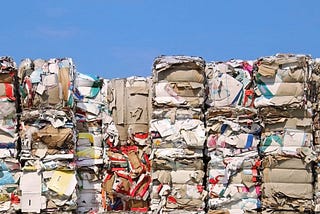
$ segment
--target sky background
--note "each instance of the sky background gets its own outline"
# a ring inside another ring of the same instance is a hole
[[[150,76],[154,58],[160,55],[187,55],[203,57],[207,61],[224,61],[232,58],[245,59],[252,59],[277,53],[302,53],[309,54],[315,57],[320,57],[320,1],[316,0],[305,1],[301,0],[227,0],[223,1],[207,0],[88,0],[31,0],[25,1],[17,0],[1,1],[1,12],[2,18],[0,38],[0,55],[12,56],[18,65],[23,58],[37,58],[72,57],[79,72],[98,75],[105,78],[120,78],[132,76]]]

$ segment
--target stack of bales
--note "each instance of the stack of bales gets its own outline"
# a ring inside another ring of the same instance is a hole
[[[151,111],[150,92],[150,78],[130,77],[125,79],[112,79],[108,87],[108,94],[109,108],[113,121],[106,130],[105,143],[105,154],[106,162],[103,183],[104,206],[107,211],[118,211],[147,212],[149,207],[149,186],[151,182],[149,155],[151,151],[149,133],[149,115]]]
[[[17,126],[18,116],[17,118],[18,106],[17,100],[18,94],[17,69],[16,64],[11,57],[0,57],[0,164],[1,168],[0,173],[0,195],[1,199],[0,208],[0,212],[9,213],[13,213],[19,209],[20,209],[20,201],[19,184],[18,182],[21,175],[21,168],[17,156],[19,147],[18,144],[18,133]]]
[[[181,56],[160,56],[155,59],[153,66],[153,98],[152,102],[153,106],[152,119],[150,123],[150,129],[152,140],[152,154],[150,159],[152,160],[152,184],[151,203],[150,208],[153,213],[204,213],[206,192],[203,185],[204,176],[203,151],[205,139],[205,131],[203,119],[203,111],[205,95],[205,78],[204,73],[205,63],[203,59],[199,57]]]
[[[310,69],[312,72],[312,80],[310,84],[309,85],[307,92],[307,97],[311,100],[312,104],[313,114],[313,122],[314,144],[314,151],[310,154],[316,156],[315,160],[316,159],[314,167],[315,176],[314,191],[314,203],[315,207],[314,210],[316,213],[320,212],[320,157],[320,107],[319,103],[320,95],[320,58],[314,58],[316,59],[312,59],[312,63],[310,63]]]
[[[272,211],[297,212],[310,212],[313,208],[313,184],[312,163],[315,159],[313,155],[312,115],[311,102],[308,96],[308,89],[310,85],[311,72],[309,68],[309,57],[304,55],[279,54],[274,56],[260,58],[256,63],[257,69],[255,76],[255,80],[257,85],[256,92],[258,96],[255,100],[255,104],[259,111],[263,126],[259,151],[262,158],[261,171],[262,169],[262,205],[263,211],[274,210]]]
[[[260,161],[258,151],[258,145],[260,141],[260,135],[261,129],[256,109],[253,107],[254,95],[252,76],[253,68],[253,62],[249,61],[236,60],[232,60],[227,62],[217,62],[207,63],[206,68],[206,73],[208,88],[208,98],[206,102],[208,107],[205,115],[207,130],[207,155],[209,159],[207,167],[207,189],[209,193],[207,206],[209,213],[237,213],[254,212],[260,208],[260,189],[259,170]]]
[[[75,93],[76,111],[75,115],[77,123],[78,138],[76,146],[76,163],[78,179],[78,187],[79,185],[77,208],[78,213],[86,213],[90,212],[99,213],[103,212],[101,189],[103,174],[103,168],[104,164],[103,155],[104,154],[103,139],[104,121],[108,114],[108,106],[106,101],[107,83],[106,81],[98,77],[77,73],[75,80]]]
[[[74,159],[76,136],[73,95],[72,91],[75,74],[74,65],[71,58],[44,60],[40,59],[34,60],[26,59],[21,62],[19,69],[19,73],[22,111],[20,132],[21,142],[21,151],[20,160],[23,167],[23,172],[20,183],[21,193],[21,208],[22,212],[55,212],[59,211],[72,212],[76,209],[77,201],[76,192],[75,188],[77,184]]]

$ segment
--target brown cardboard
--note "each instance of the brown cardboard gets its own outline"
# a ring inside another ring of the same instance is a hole
[[[59,71],[59,82],[61,83],[62,91],[63,100],[66,101],[68,101],[69,86],[70,82],[69,68],[60,68]]]
[[[196,67],[191,65],[192,66],[188,66],[182,65],[180,66],[178,68],[178,66],[170,68],[166,70],[162,71],[158,73],[158,81],[165,80],[169,81],[170,82],[195,82],[202,83],[204,80],[203,71]]]
[[[199,97],[204,96],[204,86],[202,83],[198,83],[180,82],[182,83],[176,82],[171,82],[170,85],[171,88],[176,92],[178,96],[185,97]]]
[[[308,171],[303,169],[275,169],[265,168],[262,173],[263,175],[263,182],[270,183],[285,183],[289,182],[293,184],[294,183],[312,183],[313,181],[313,176],[312,171]]]
[[[141,161],[135,151],[132,150],[128,152],[128,158],[130,163],[132,167],[132,172],[135,174],[139,174],[141,173],[143,169]]]
[[[46,99],[45,93],[42,97],[41,95],[43,101],[41,102],[46,103],[47,103],[51,105],[55,105],[61,102],[60,93],[60,88],[58,84],[57,86],[51,87],[47,89],[47,96],[48,96]]]
[[[312,200],[313,196],[313,186],[312,184],[298,183],[263,183],[262,186],[262,193],[263,191],[262,197],[267,198],[272,198],[278,195],[280,195],[288,199],[292,198],[293,199],[299,199],[304,200],[304,199],[308,200]],[[291,180],[287,181],[290,182],[290,181]]]
[[[46,127],[42,129],[37,132],[32,134],[32,136],[33,140],[38,141],[40,141],[46,144],[47,144],[48,148],[50,149],[61,148],[66,146],[65,143],[67,143],[71,138],[72,140],[72,129],[68,128],[61,128],[57,129],[51,126],[52,125],[47,125]]]
[[[129,87],[131,88],[127,88],[126,94],[127,104],[127,110],[126,108],[127,114],[127,119],[126,123],[129,124],[148,124],[148,88],[142,87]]]
[[[262,167],[264,168],[268,167],[269,168],[288,169],[304,169],[309,171],[310,173],[311,171],[311,165],[309,165],[303,162],[303,160],[299,158],[290,157],[280,156],[266,156],[262,161]]]

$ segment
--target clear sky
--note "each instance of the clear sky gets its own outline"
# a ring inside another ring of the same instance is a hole
[[[227,60],[232,58],[247,59],[255,59],[261,56],[272,55],[279,52],[301,53],[310,54],[314,57],[320,57],[320,1],[316,0],[219,0],[83,0],[10,0],[1,2],[1,14],[0,55],[11,55],[18,64],[22,58],[38,58],[67,57],[73,58],[79,72],[90,74],[96,74],[106,78],[127,77],[134,75],[143,76],[151,76],[151,69],[154,58],[159,55],[183,55],[202,56],[206,61],[219,60]]]

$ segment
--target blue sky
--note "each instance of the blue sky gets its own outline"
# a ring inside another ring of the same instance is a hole
[[[183,55],[202,56],[206,61],[219,60],[227,60],[232,58],[249,59],[255,59],[261,56],[272,55],[279,52],[301,53],[310,54],[314,57],[320,57],[320,1],[314,0],[305,1],[301,0],[227,0],[223,1],[205,0],[94,0],[31,0],[25,1],[15,0],[1,2],[2,7],[1,11],[2,17],[0,40],[1,48],[1,55],[8,55],[13,57],[18,64],[22,58],[38,58],[67,57],[73,58],[79,72],[99,75],[106,78],[127,77],[134,75],[145,76],[151,75],[151,69],[154,58],[159,55]]]

